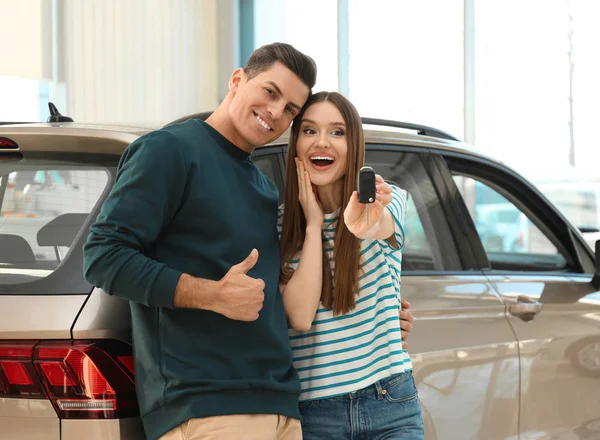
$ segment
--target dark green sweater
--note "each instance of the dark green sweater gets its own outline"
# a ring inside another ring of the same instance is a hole
[[[234,414],[276,414],[300,418],[297,404],[299,380],[291,365],[292,358],[282,300],[278,287],[279,263],[279,246],[276,226],[278,195],[277,187],[257,169],[247,154],[228,141],[206,123],[192,120],[147,134],[131,144],[121,158],[114,187],[105,202],[84,248],[84,268],[86,280],[111,294],[130,301],[138,398],[145,431],[149,439],[155,439],[190,418]],[[219,281],[232,266],[244,260],[254,247],[260,252],[258,262],[247,275],[265,280],[265,300],[259,319],[253,322],[234,321],[211,311],[173,308],[174,292],[181,273]]]

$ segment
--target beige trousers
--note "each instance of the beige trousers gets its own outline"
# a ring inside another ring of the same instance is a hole
[[[302,440],[301,424],[299,420],[278,415],[264,415],[230,415],[191,419],[170,431],[160,438],[160,440]]]

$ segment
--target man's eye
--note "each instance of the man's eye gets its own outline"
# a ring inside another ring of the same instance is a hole
[[[275,92],[272,90],[268,88],[266,89],[265,89],[267,93],[271,96],[275,96]]]
[[[287,108],[286,106],[286,111],[291,115],[293,116],[294,114],[294,109],[292,107],[288,106]]]

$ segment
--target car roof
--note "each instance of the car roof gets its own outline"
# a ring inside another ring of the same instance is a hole
[[[120,154],[128,144],[140,137],[160,127],[81,123],[77,122],[62,122],[60,123],[33,123],[0,125],[0,137],[8,137],[16,142],[25,149],[32,137],[49,136],[52,141],[48,147],[48,151],[81,151],[81,139],[86,139],[86,151],[97,153]],[[426,149],[433,149],[465,154],[487,160],[502,166],[507,166],[500,161],[486,154],[476,147],[457,140],[420,134],[415,134],[414,130],[406,130],[379,125],[363,124],[366,144],[400,145]],[[280,138],[260,148],[271,146],[287,146],[291,130],[287,130]],[[176,122],[186,120],[182,118]]]

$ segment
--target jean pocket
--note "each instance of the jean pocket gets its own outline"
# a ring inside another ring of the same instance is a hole
[[[300,409],[308,407],[312,403],[316,401],[311,400],[307,400],[305,401],[300,401],[298,405]]]
[[[385,397],[389,402],[400,403],[410,401],[417,398],[418,392],[411,372],[409,371],[401,374],[389,383],[385,389]]]

